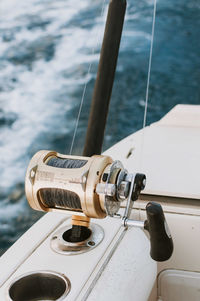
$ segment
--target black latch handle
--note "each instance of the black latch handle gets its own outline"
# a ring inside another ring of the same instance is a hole
[[[144,229],[149,231],[150,237],[150,241],[151,247],[150,254],[152,258],[153,259],[157,261],[163,261],[168,260],[171,256],[173,252],[173,243],[171,235],[166,221],[165,218],[163,210],[160,204],[152,202],[149,202],[146,207],[147,216],[147,220],[145,222]]]

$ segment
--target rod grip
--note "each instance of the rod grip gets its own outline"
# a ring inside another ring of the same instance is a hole
[[[151,249],[150,254],[152,258],[153,259],[157,261],[163,261],[168,260],[171,256],[173,252],[173,241],[166,221],[165,218],[163,210],[160,204],[153,202],[149,202],[146,207],[147,217],[144,228],[148,231],[150,235],[150,239]]]

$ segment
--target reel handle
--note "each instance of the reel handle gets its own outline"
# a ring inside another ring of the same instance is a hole
[[[149,202],[146,207],[147,216],[147,220],[146,220],[144,225],[144,229],[148,231],[150,235],[150,241],[151,247],[150,254],[152,258],[156,261],[163,261],[168,260],[171,256],[173,252],[173,242],[170,231],[166,222],[163,210],[160,204],[153,202]]]

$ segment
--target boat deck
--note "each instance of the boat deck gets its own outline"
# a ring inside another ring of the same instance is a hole
[[[151,125],[140,131],[133,134],[116,144],[105,153],[115,159],[122,161],[125,167],[131,172],[142,172],[146,174],[147,178],[147,182],[144,194],[153,195],[177,197],[181,198],[200,199],[200,189],[199,182],[200,160],[200,106],[188,105],[178,105],[159,121]]]

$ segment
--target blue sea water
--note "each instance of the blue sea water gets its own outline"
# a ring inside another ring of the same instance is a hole
[[[31,225],[43,214],[31,210],[27,204],[24,194],[24,177],[27,165],[33,154],[40,149],[53,149],[62,153],[69,152],[76,120],[84,87],[87,82],[87,87],[80,121],[74,147],[74,154],[82,153],[90,104],[98,62],[108,3],[104,1],[104,9],[102,14],[103,0],[87,0],[83,1],[61,0],[54,1],[46,0],[1,0],[0,5],[0,163],[1,176],[0,187],[0,255]],[[157,121],[174,106],[179,103],[200,104],[200,3],[195,0],[158,0],[150,85],[147,124]],[[153,0],[130,0],[127,7],[127,11],[110,108],[104,143],[105,149],[142,127],[144,110],[153,10]],[[91,63],[91,73],[87,72]]]

